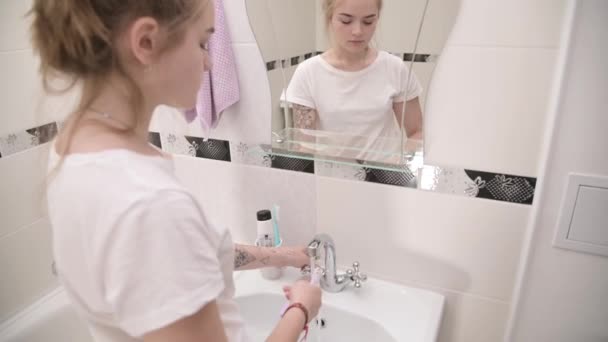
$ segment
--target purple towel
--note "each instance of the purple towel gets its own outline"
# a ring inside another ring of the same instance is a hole
[[[239,85],[234,54],[232,48],[232,43],[225,16],[223,2],[222,0],[215,0],[215,32],[210,39],[208,43],[209,55],[211,62],[211,70],[204,73],[202,84],[197,96],[197,101],[196,108],[185,112],[185,116],[188,122],[191,122],[198,116],[206,135],[209,135],[209,131],[217,126],[221,115],[223,111],[234,104],[239,101],[240,97]]]

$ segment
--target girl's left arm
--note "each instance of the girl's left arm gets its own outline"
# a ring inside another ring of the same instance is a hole
[[[264,247],[248,245],[235,244],[234,271],[257,269],[265,267],[291,267],[300,268],[309,263],[309,257],[307,256],[305,247]]]

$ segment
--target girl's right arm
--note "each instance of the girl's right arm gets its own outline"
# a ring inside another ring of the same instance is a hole
[[[220,317],[219,310],[215,301],[211,301],[195,314],[181,319],[165,327],[146,334],[143,338],[144,342],[227,342],[225,329]],[[306,324],[304,312],[298,308],[293,308],[285,313],[266,342],[296,342]],[[301,303],[308,311],[310,321],[318,314],[321,303],[321,292],[320,288],[305,281],[299,281],[292,286],[284,288],[285,295],[291,303]]]
[[[297,104],[293,104],[294,128],[313,130],[317,129],[317,122],[318,114],[316,110],[312,108],[305,106]]]
[[[317,316],[322,302],[321,303],[322,290],[316,285],[311,285],[309,281],[301,280],[296,282],[293,286],[286,286],[283,290],[290,304],[296,303],[300,303],[306,308],[308,316],[308,321],[306,321],[306,315],[303,310],[297,307],[292,308],[284,313],[283,317],[267,340],[265,342],[296,342],[305,327],[313,318]]]

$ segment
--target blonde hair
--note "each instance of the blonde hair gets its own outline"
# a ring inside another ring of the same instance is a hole
[[[325,21],[326,27],[328,27],[334,14],[338,1],[342,1],[340,0],[323,0],[323,6],[322,6],[325,17]],[[378,12],[381,12],[383,5],[383,0],[376,0],[377,2]]]
[[[34,50],[40,57],[40,72],[45,90],[51,93],[64,93],[70,90],[77,84],[82,85],[82,93],[78,106],[70,117],[73,121],[71,126],[74,127],[84,112],[89,108],[96,98],[100,86],[111,71],[117,72],[125,81],[130,93],[130,103],[134,112],[138,113],[143,101],[143,94],[133,79],[129,77],[122,62],[118,57],[115,41],[119,33],[135,20],[142,17],[153,17],[168,32],[162,51],[170,49],[180,43],[188,24],[200,16],[207,1],[193,0],[34,0],[33,5],[28,14],[32,16],[31,37]],[[65,79],[69,81],[67,86],[59,89],[51,86],[53,79]],[[68,150],[73,132],[72,128],[67,133],[67,142],[64,146],[62,155]]]

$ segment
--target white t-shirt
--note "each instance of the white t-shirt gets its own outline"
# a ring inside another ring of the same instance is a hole
[[[389,146],[393,142],[400,141],[401,131],[393,110],[393,104],[414,99],[422,94],[422,87],[413,71],[408,79],[409,69],[401,59],[384,51],[379,51],[375,61],[367,67],[358,71],[346,71],[335,68],[320,55],[310,58],[299,65],[292,78],[286,92],[286,101],[315,109],[318,114],[317,130],[346,134],[353,137],[346,145],[360,147],[368,150],[372,149],[387,150],[399,146]],[[366,142],[360,141],[367,138]]]
[[[233,242],[228,231],[211,226],[194,198],[175,178],[172,159],[142,155],[131,151],[118,149],[92,153],[69,155],[48,187],[48,201],[49,215],[52,226],[54,256],[59,278],[73,304],[86,320],[96,342],[124,342],[141,341],[141,336],[197,312],[210,301],[216,300],[229,341],[247,341],[241,316],[234,300],[233,266],[234,260]],[[59,157],[51,147],[50,169],[54,168]]]

